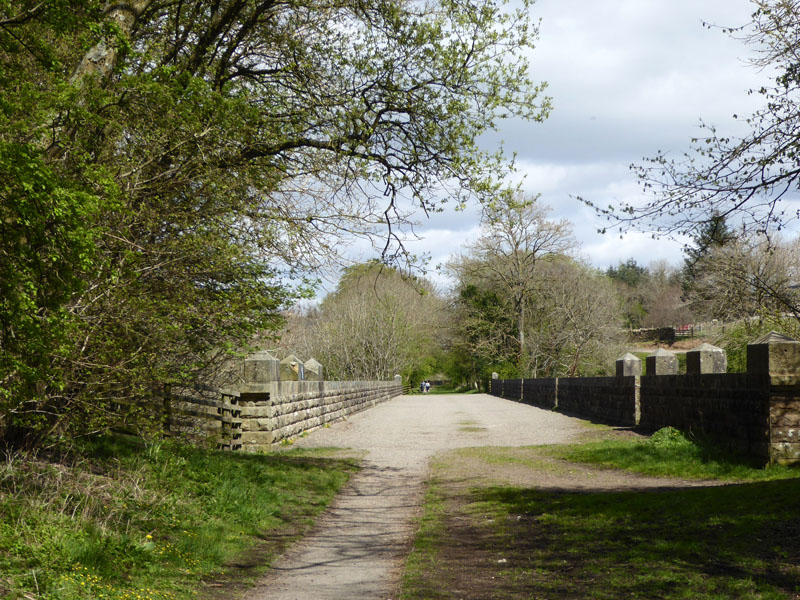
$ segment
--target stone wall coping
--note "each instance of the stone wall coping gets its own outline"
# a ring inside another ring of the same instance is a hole
[[[761,336],[749,344],[747,345],[761,345],[779,343],[784,343],[788,342],[793,343],[800,343],[795,339],[780,333],[773,330],[768,333]]]
[[[724,352],[723,349],[712,345],[708,343],[704,343],[692,349],[687,352]]]

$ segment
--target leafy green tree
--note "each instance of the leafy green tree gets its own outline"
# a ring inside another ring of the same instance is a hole
[[[616,342],[621,321],[618,299],[609,279],[563,253],[574,245],[568,233],[568,223],[549,223],[540,211],[537,218],[522,218],[515,212],[509,223],[491,223],[491,228],[504,228],[512,232],[519,228],[520,234],[490,238],[494,229],[487,228],[486,240],[479,240],[472,254],[453,261],[448,266],[457,281],[454,302],[453,347],[461,357],[470,357],[468,382],[488,378],[493,370],[505,377],[573,376],[608,372],[618,348]],[[515,294],[524,287],[524,294]],[[530,215],[525,206],[522,213]]]
[[[533,295],[539,292],[542,282],[537,273],[538,266],[545,260],[565,253],[575,246],[570,224],[565,221],[554,221],[547,218],[549,210],[537,203],[538,196],[519,195],[515,197],[500,197],[487,207],[482,234],[469,250],[469,257],[455,265],[456,271],[471,271],[470,275],[488,282],[511,303],[511,311],[517,323],[515,333],[517,348],[515,361],[522,372],[527,370],[528,350],[526,340],[529,301]]]
[[[646,267],[638,265],[635,259],[631,258],[624,262],[620,262],[618,266],[608,267],[606,274],[616,285],[622,306],[626,326],[630,328],[641,328],[646,315],[644,286],[648,283],[650,274]]]
[[[79,322],[66,307],[68,300],[85,288],[85,279],[91,270],[96,253],[95,232],[85,224],[92,221],[101,206],[99,198],[79,189],[73,189],[44,164],[35,150],[27,146],[0,141],[0,172],[7,176],[0,179],[0,328],[0,404],[14,416],[30,411],[45,385],[57,389],[65,385],[58,370],[52,369],[51,360],[62,360],[69,355],[69,339]],[[0,435],[16,426],[15,417],[4,423],[0,412]],[[33,412],[31,418],[45,426],[42,416]]]
[[[268,0],[180,1],[21,0],[0,3],[0,181],[5,181],[3,219],[14,220],[17,233],[2,234],[4,260],[26,263],[3,313],[0,421],[30,435],[63,436],[107,428],[119,401],[141,397],[157,382],[212,377],[220,355],[243,346],[255,332],[278,330],[283,309],[309,291],[302,274],[336,256],[344,235],[384,236],[383,257],[387,262],[402,255],[399,230],[406,218],[399,207],[404,196],[426,211],[440,208],[432,199],[448,195],[458,202],[496,197],[507,160],[478,149],[477,138],[506,116],[543,119],[549,107],[520,57],[536,37],[527,1],[513,10],[494,0],[459,3],[444,1],[415,5],[395,0],[279,4]],[[41,179],[46,180],[42,211],[32,219],[25,205]],[[40,227],[59,232],[29,252],[21,240],[34,240]],[[37,262],[57,268],[59,275],[34,278]],[[41,349],[41,354],[26,354],[22,347]]]
[[[506,378],[521,376],[519,365],[518,321],[506,298],[478,275],[474,265],[465,266],[463,260],[450,266],[458,280],[453,310],[453,342],[450,349],[452,362],[448,371],[452,380],[462,384],[469,384],[488,379],[493,371]]]

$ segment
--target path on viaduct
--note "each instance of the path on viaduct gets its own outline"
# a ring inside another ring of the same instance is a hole
[[[437,453],[449,449],[474,446],[519,446],[571,442],[584,430],[583,421],[548,411],[482,394],[469,395],[424,395],[402,396],[311,434],[297,442],[296,446],[350,448],[365,455],[364,467],[339,496],[314,533],[295,546],[275,564],[269,575],[247,596],[248,600],[370,600],[396,598],[399,582],[401,562],[408,550],[413,533],[414,519],[419,510],[430,458]]]

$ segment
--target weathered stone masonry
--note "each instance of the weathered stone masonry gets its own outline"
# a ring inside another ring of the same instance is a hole
[[[791,463],[800,462],[800,342],[772,333],[748,345],[748,373],[725,373],[724,352],[706,345],[687,353],[687,375],[677,375],[677,361],[663,350],[647,357],[647,374],[641,377],[641,361],[630,354],[617,361],[617,377],[491,380],[491,394],[550,409],[557,408],[571,414],[610,424],[639,427],[652,431],[667,426],[708,435],[732,447],[769,462]]]
[[[403,393],[401,385],[393,381],[361,382],[334,382],[298,381],[243,385],[240,389],[240,400],[242,427],[242,449],[253,451],[268,449],[270,445],[296,436],[388,400]]]
[[[322,367],[313,358],[304,365],[293,356],[279,362],[267,353],[263,351],[245,360],[244,369],[245,383],[239,386],[239,397],[242,449],[248,451],[267,450],[272,445],[371,407],[402,394],[402,384],[398,375],[393,381],[350,382],[311,380],[298,380],[303,372],[322,378]]]

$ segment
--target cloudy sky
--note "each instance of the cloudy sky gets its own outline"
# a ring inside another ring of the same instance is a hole
[[[604,269],[632,256],[641,264],[664,258],[677,265],[681,259],[682,240],[654,240],[646,233],[625,235],[595,233],[605,222],[574,198],[580,195],[602,206],[622,202],[642,202],[643,196],[629,165],[662,150],[678,155],[688,149],[691,137],[698,135],[700,119],[725,131],[736,126],[731,115],[750,113],[760,100],[746,91],[764,84],[768,76],[745,64],[753,50],[717,29],[703,28],[703,20],[726,27],[746,24],[754,6],[747,0],[538,0],[531,10],[542,19],[538,46],[529,58],[534,79],[547,81],[554,109],[546,123],[504,122],[497,138],[487,139],[487,145],[502,139],[509,154],[516,151],[525,191],[542,194],[542,202],[553,208],[552,217],[570,219],[581,244],[581,254],[596,266]],[[477,210],[456,213],[449,210],[422,221],[416,232],[424,239],[408,244],[412,252],[430,254],[430,267],[434,267],[478,235],[479,217]],[[448,281],[434,271],[429,276],[445,286]]]

